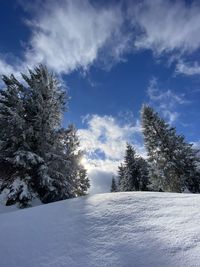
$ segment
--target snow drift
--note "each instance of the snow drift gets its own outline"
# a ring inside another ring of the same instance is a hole
[[[0,215],[0,241],[1,245],[0,256],[0,267],[26,267],[53,266],[87,267],[106,266],[112,267],[163,266],[200,266],[200,195],[188,194],[132,192],[130,193],[122,193],[102,194],[68,200],[18,211],[14,211]]]

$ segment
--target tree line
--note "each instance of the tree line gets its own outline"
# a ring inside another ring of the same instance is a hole
[[[8,76],[3,76],[4,88],[0,88],[0,191],[4,196],[6,206],[18,203],[20,207],[24,207],[30,204],[33,198],[38,198],[44,203],[70,198],[86,194],[89,185],[89,181],[86,171],[81,163],[82,153],[79,147],[79,141],[77,136],[75,127],[70,124],[66,129],[61,127],[62,118],[68,102],[68,97],[66,91],[62,87],[53,73],[49,72],[45,66],[41,65],[32,70],[29,70],[28,75],[22,74],[22,79],[19,81],[14,75]]]
[[[13,75],[3,77],[4,86],[0,90],[0,192],[4,197],[5,205],[17,204],[21,207],[29,206],[34,198],[38,198],[44,203],[85,195],[90,185],[86,170],[81,163],[83,153],[80,149],[78,137],[74,126],[69,124],[67,128],[61,128],[63,113],[67,110],[68,98],[67,93],[54,75],[44,65],[40,65],[33,70],[29,70],[28,74],[22,74],[22,79],[18,79]],[[111,191],[129,191],[148,190],[178,192],[200,192],[200,181],[199,158],[192,145],[187,143],[183,136],[177,134],[175,128],[171,127],[149,106],[143,106],[141,113],[142,130],[144,137],[144,142],[147,152],[147,160],[138,155],[132,145],[127,144],[124,161],[119,167],[117,178],[112,179]]]
[[[154,111],[151,107],[144,105],[141,111],[141,117],[142,131],[144,138],[144,143],[147,153],[147,159],[143,159],[141,156],[137,155],[133,145],[127,144],[124,161],[118,168],[118,174],[116,178],[112,177],[111,192],[122,191],[140,191],[151,190],[149,191],[183,192],[200,193],[200,159],[198,155],[198,151],[193,148],[192,144],[186,143],[184,136],[176,134],[176,129],[172,127],[161,118],[158,113]]]

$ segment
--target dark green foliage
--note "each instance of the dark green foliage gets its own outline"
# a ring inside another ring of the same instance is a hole
[[[148,183],[148,170],[146,161],[141,157],[138,156],[135,151],[133,147],[129,144],[127,144],[127,146],[125,154],[124,163],[119,166],[118,173],[119,187],[119,191],[132,191],[147,190]]]
[[[188,190],[191,192],[200,192],[200,185],[199,172],[197,168],[198,159],[196,155],[196,152],[192,149],[192,145],[185,142],[184,137],[176,134],[175,128],[171,127],[162,119],[159,116],[151,107],[145,106],[142,109],[142,123],[144,138],[145,146],[147,150],[148,154],[148,159],[150,166],[150,176],[153,188],[158,191],[183,192],[184,190]]]
[[[45,66],[41,65],[32,71],[30,69],[28,75],[22,74],[23,79],[23,83],[19,82],[13,75],[9,77],[4,76],[3,78],[6,88],[0,90],[0,177],[3,177],[1,184],[1,191],[7,194],[7,204],[20,203],[21,206],[27,206],[33,197],[38,197],[44,202],[48,202],[77,196],[85,194],[89,186],[89,183],[86,172],[80,162],[82,154],[78,149],[79,144],[75,128],[71,126],[67,129],[60,129],[60,125],[67,98],[65,93],[52,73],[49,72]]]
[[[117,192],[118,191],[116,181],[114,177],[112,177],[111,188],[111,192]]]

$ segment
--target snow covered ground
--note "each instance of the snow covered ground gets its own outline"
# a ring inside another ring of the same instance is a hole
[[[185,267],[200,266],[200,195],[144,192],[135,193],[119,193],[101,194],[44,205],[32,208],[0,214],[0,267],[38,267],[42,266],[49,267],[79,267],[102,267],[107,266],[111,267],[164,266],[178,266]]]

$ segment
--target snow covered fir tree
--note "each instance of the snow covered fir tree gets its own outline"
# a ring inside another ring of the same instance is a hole
[[[118,168],[118,190],[121,191],[140,191],[138,190],[144,191],[148,189],[148,182],[149,184],[147,162],[140,156],[137,155],[135,150],[133,146],[129,144],[128,143],[126,149],[125,154],[124,161]]]
[[[141,112],[142,127],[144,136],[144,142],[148,155],[150,178],[153,190],[161,191],[180,192],[188,191],[193,193],[200,192],[200,174],[198,167],[199,159],[197,155],[197,151],[193,149],[192,145],[187,143],[183,136],[177,134],[176,129],[167,124],[151,107],[144,105]]]
[[[38,198],[45,203],[78,196],[86,194],[89,187],[89,182],[86,171],[81,163],[82,153],[79,148],[79,143],[75,128],[71,125],[66,129],[61,128],[62,115],[65,110],[68,100],[65,89],[63,90],[55,76],[44,66],[40,65],[33,70],[29,70],[28,75],[22,74],[23,81],[17,80],[13,74],[9,77],[3,75],[4,88],[0,89],[0,168],[1,186],[0,190],[5,196],[5,201],[7,205],[18,203],[21,207],[29,205],[33,198]]]

